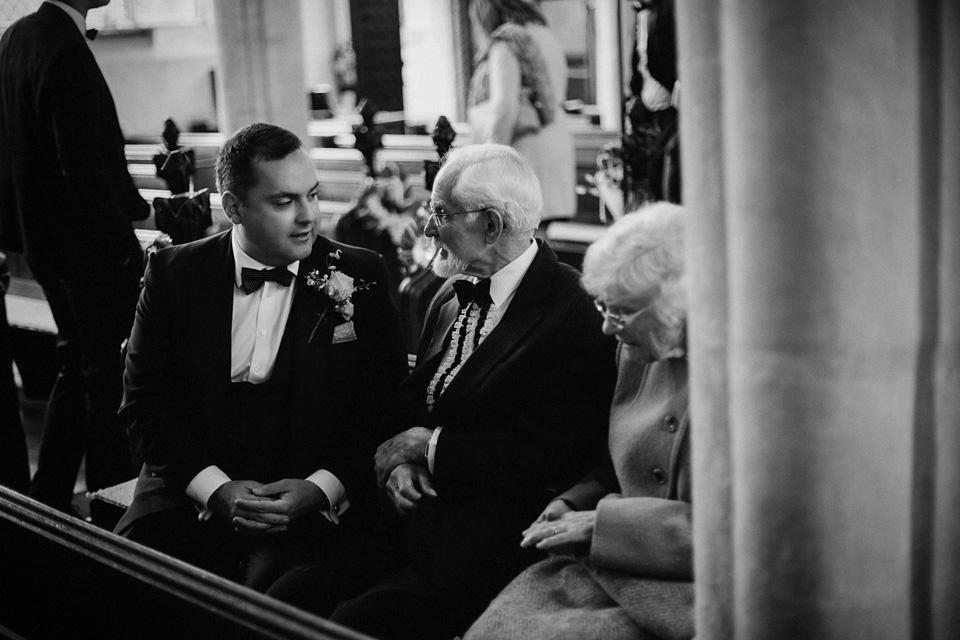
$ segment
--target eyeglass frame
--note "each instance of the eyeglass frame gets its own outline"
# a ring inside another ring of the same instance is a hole
[[[479,209],[466,211],[450,212],[443,213],[436,210],[436,205],[432,202],[428,202],[426,209],[431,213],[428,219],[428,225],[431,219],[437,218],[435,223],[438,227],[442,225],[445,218],[453,216],[484,211],[492,207],[486,206]]]
[[[594,299],[594,306],[601,315],[615,327],[619,330],[623,329],[626,325],[654,306],[653,303],[637,311],[631,312],[625,315],[624,314],[610,311],[610,307],[598,297]]]

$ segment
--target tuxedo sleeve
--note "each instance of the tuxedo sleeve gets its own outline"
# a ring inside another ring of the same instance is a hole
[[[183,492],[191,480],[202,470],[217,463],[197,435],[202,432],[198,410],[193,404],[184,402],[176,382],[183,374],[175,354],[180,351],[176,343],[184,338],[178,335],[177,301],[169,273],[168,249],[154,255],[149,261],[131,335],[128,342],[124,378],[124,396],[120,412],[125,419],[135,456],[144,462],[149,470]]]

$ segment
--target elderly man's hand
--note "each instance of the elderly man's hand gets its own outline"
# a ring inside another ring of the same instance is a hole
[[[418,463],[424,462],[426,448],[432,435],[432,431],[423,427],[413,427],[384,442],[378,447],[375,457],[375,467],[379,486],[383,487],[393,471],[398,465],[409,462]]]
[[[232,522],[236,531],[246,533],[275,533],[286,531],[289,525],[305,515],[319,510],[325,498],[323,491],[315,484],[307,480],[299,479],[286,479],[262,485],[251,490],[250,495],[236,500],[236,512],[232,518]]]
[[[434,498],[438,495],[433,487],[432,478],[428,470],[421,464],[404,463],[395,467],[390,475],[386,484],[387,495],[399,513],[406,514],[414,511],[425,498]]]

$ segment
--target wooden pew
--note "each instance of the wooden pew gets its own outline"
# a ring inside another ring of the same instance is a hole
[[[225,138],[221,133],[180,133],[179,145],[194,149],[196,172],[194,176],[194,184],[196,189],[208,188],[216,192],[215,179],[215,163],[217,154]],[[153,156],[159,152],[161,148],[159,135],[155,141],[125,144],[125,153],[130,173],[138,187],[145,188],[166,189],[166,183],[155,176],[156,168],[153,162]]]
[[[211,638],[317,640],[361,640],[367,637],[307,613],[175,559],[129,541],[57,511],[0,486],[0,636],[27,640],[55,638],[136,638],[145,640],[175,638]]]

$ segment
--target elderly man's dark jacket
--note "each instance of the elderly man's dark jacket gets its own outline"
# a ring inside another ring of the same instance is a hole
[[[151,258],[128,349],[122,410],[136,452],[145,460],[133,505],[117,527],[118,533],[148,513],[190,504],[184,492],[194,475],[215,464],[233,479],[265,482],[306,477],[321,468],[334,473],[345,486],[352,506],[341,519],[341,527],[355,527],[375,516],[377,498],[372,456],[396,410],[396,388],[406,373],[406,361],[396,308],[391,301],[384,262],[378,254],[318,237],[311,255],[300,262],[293,304],[280,347],[290,364],[281,370],[280,359],[271,377],[283,379],[286,397],[278,408],[277,430],[265,433],[248,433],[248,416],[238,416],[230,404],[231,324],[235,272],[230,233],[226,233],[160,251]],[[353,293],[356,340],[334,343],[334,329],[344,321],[327,296],[306,284],[306,275],[314,270],[326,274],[329,255],[341,252],[334,264],[343,273],[373,286]]]
[[[425,407],[426,389],[442,357],[448,335],[460,308],[450,280],[443,285],[431,304],[425,324],[417,366],[400,389],[414,424],[443,427],[436,451],[434,478],[439,498],[417,510],[413,517],[414,564],[441,588],[449,587],[463,595],[465,608],[477,606],[470,598],[491,598],[521,567],[538,558],[538,552],[520,552],[521,531],[537,517],[549,500],[575,483],[606,453],[609,409],[615,382],[615,340],[601,333],[602,318],[581,286],[578,271],[558,261],[556,254],[543,242],[501,321],[467,360],[428,414]]]

